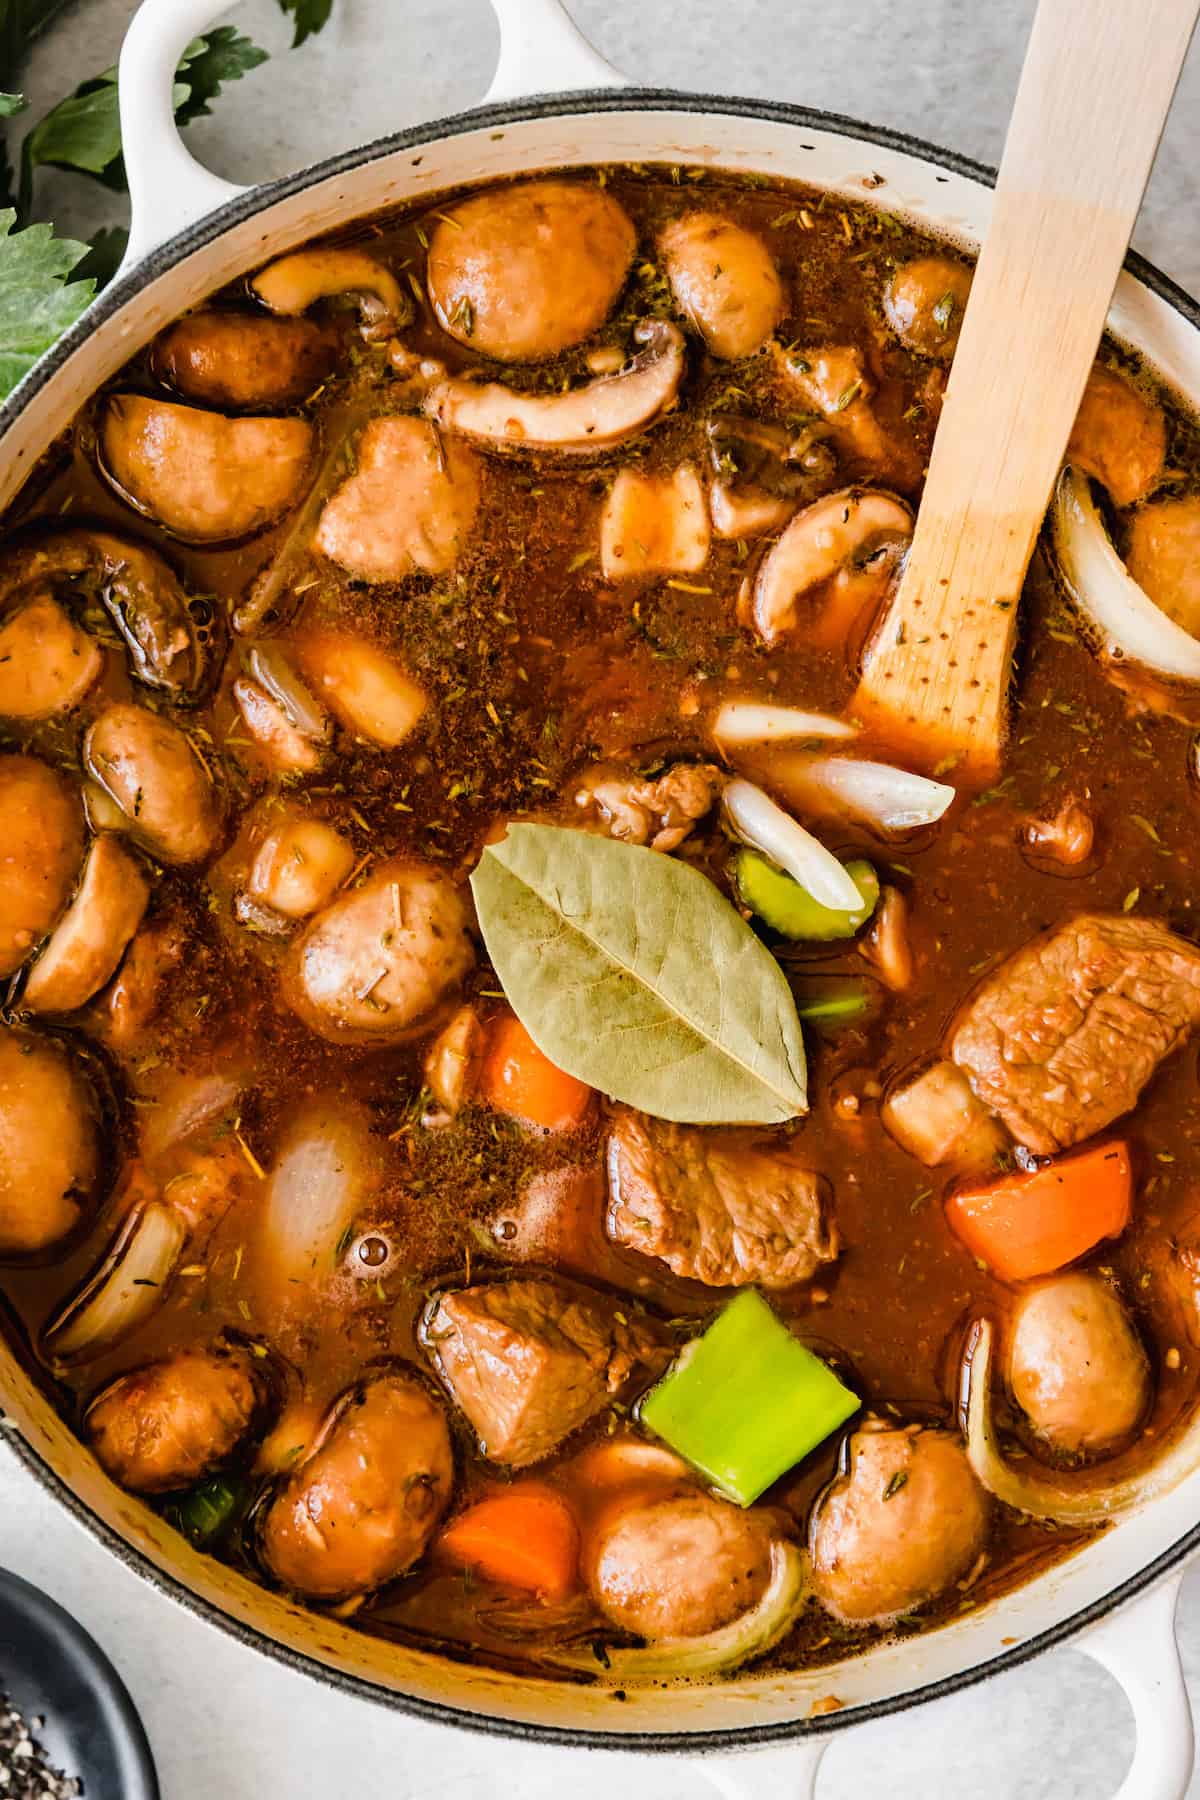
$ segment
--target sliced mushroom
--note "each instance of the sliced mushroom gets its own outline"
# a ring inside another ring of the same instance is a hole
[[[1090,373],[1063,460],[1101,482],[1118,508],[1125,508],[1146,497],[1161,480],[1167,447],[1166,421],[1162,409],[1123,376],[1097,362]]]
[[[417,570],[436,575],[453,568],[474,522],[479,502],[479,480],[475,455],[456,440],[443,441],[435,426],[413,417],[390,417],[371,420],[358,442],[356,469],[326,502],[314,539],[315,547],[354,576],[370,582],[397,581]]]
[[[68,910],[56,926],[31,971],[22,996],[22,1005],[35,1012],[68,1012],[84,1005],[112,976],[143,917],[151,889],[140,866],[116,839],[106,834],[94,839],[83,869],[80,885]]]
[[[163,691],[179,701],[194,698],[204,684],[209,664],[210,604],[189,598],[171,569],[154,550],[110,531],[79,528],[58,532],[8,550],[0,561],[0,609],[8,610],[27,593],[47,590],[72,604],[100,601],[125,643],[134,676],[145,685]]]
[[[505,361],[526,362],[549,357],[585,340],[605,321],[627,276],[636,248],[636,232],[627,214],[609,192],[593,183],[550,179],[531,181],[471,197],[440,215],[429,246],[427,280],[430,299],[443,330],[476,351]]]
[[[385,748],[395,748],[409,737],[425,712],[428,697],[399,663],[368,640],[346,632],[311,632],[296,647],[305,672],[314,689],[346,727],[365,740]]]
[[[714,356],[735,361],[755,354],[773,333],[787,309],[784,288],[774,261],[761,238],[727,218],[709,211],[695,211],[671,222],[660,234],[659,241],[677,306],[696,326]]]
[[[331,334],[308,320],[265,318],[255,313],[204,308],[179,320],[157,339],[150,358],[154,373],[191,401],[229,411],[247,411],[295,405],[307,398],[330,375],[337,347]]]
[[[171,722],[135,705],[120,702],[107,708],[94,722],[84,738],[83,755],[87,771],[121,809],[126,829],[161,861],[178,866],[203,860],[216,846],[220,830],[220,813],[212,781],[187,736]]]
[[[484,1052],[484,1027],[473,1005],[465,1004],[457,1010],[431,1043],[425,1055],[423,1066],[425,1082],[434,1099],[448,1117],[454,1117],[470,1097]]]
[[[90,1215],[96,1200],[102,1160],[100,1109],[94,1089],[78,1063],[54,1040],[0,1027],[0,1258],[39,1255],[68,1238]]]
[[[1031,817],[1022,831],[1020,841],[1027,858],[1034,866],[1052,873],[1065,874],[1080,872],[1092,861],[1096,837],[1095,823],[1090,809],[1078,798],[1067,798],[1053,811]]]
[[[774,345],[773,353],[780,382],[789,398],[798,398],[806,409],[813,409],[825,420],[839,452],[863,473],[888,479],[906,488],[915,486],[921,475],[921,460],[908,436],[890,435],[881,422],[873,404],[877,388],[859,347],[843,345],[793,351]]]
[[[289,919],[307,918],[327,904],[355,866],[355,855],[351,846],[340,833],[323,820],[290,811],[277,821],[260,844],[249,871],[247,887],[251,897]]]
[[[66,906],[77,878],[83,853],[84,818],[77,790],[55,771],[34,758],[20,755],[0,755],[0,978],[8,976],[24,963]]]
[[[893,331],[907,347],[922,356],[948,362],[954,354],[972,281],[972,271],[964,264],[945,256],[921,257],[898,266],[885,285],[883,304],[885,316]]]
[[[101,421],[100,440],[104,472],[128,503],[186,542],[205,543],[238,540],[268,527],[300,499],[312,459],[315,433],[307,420],[291,417],[227,418],[224,414],[126,393],[109,399]]]
[[[145,924],[136,934],[123,960],[116,979],[106,997],[106,1026],[108,1040],[117,1051],[128,1051],[134,1046],[161,1006],[168,980],[182,960],[188,942],[177,918],[167,915]]]
[[[757,537],[781,529],[801,504],[808,503],[829,487],[836,470],[836,458],[824,426],[810,427],[794,435],[777,426],[733,416],[717,416],[707,427],[714,478],[709,497],[713,529],[719,537],[730,539]]]
[[[846,488],[817,501],[795,517],[762,562],[751,596],[750,619],[763,641],[770,645],[798,627],[798,606],[832,583],[831,610],[842,622],[851,608],[856,615],[870,602],[878,600],[895,573],[900,558],[912,534],[912,511],[896,496],[878,489]]]
[[[495,382],[481,383],[454,376],[434,385],[425,399],[424,411],[439,424],[497,449],[550,452],[571,456],[596,454],[627,441],[650,426],[675,403],[686,360],[682,335],[675,325],[652,318],[634,328],[634,340],[645,347],[619,373],[597,377],[578,388],[561,393],[545,394],[514,390]]]
[[[725,779],[721,770],[710,764],[674,763],[657,778],[646,779],[614,764],[600,764],[589,769],[573,792],[574,804],[613,838],[667,853],[677,848],[690,833],[696,823],[712,811],[721,793]]]
[[[0,624],[0,714],[22,721],[42,720],[72,710],[101,676],[104,664],[103,652],[93,639],[78,628],[49,592],[34,592]]]
[[[381,866],[366,882],[344,894],[313,919],[290,953],[284,976],[284,998],[315,1032],[332,1041],[386,1041],[411,1037],[429,1026],[474,962],[467,907],[460,891],[442,871],[411,860],[397,859]]]
[[[296,317],[321,300],[350,294],[357,299],[364,337],[384,340],[413,321],[413,302],[388,269],[366,251],[355,247],[316,247],[289,254],[271,263],[250,281],[251,291],[274,313]]]
[[[908,906],[903,894],[890,884],[881,888],[873,923],[858,945],[859,951],[878,971],[885,986],[894,992],[903,992],[911,985],[913,974],[913,959],[908,928]]]
[[[666,476],[649,475],[633,468],[620,471],[606,501],[601,518],[601,561],[604,578],[610,581],[653,573],[687,573],[702,569],[708,557],[710,544],[709,523],[703,489],[693,465],[685,463]]]

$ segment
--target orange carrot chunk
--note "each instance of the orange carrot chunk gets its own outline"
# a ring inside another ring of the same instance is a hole
[[[560,1069],[542,1053],[514,1013],[506,1012],[491,1024],[477,1092],[484,1102],[519,1121],[551,1131],[569,1130],[581,1124],[590,1106],[593,1090],[586,1084]]]
[[[946,1203],[948,1223],[969,1251],[1002,1280],[1019,1282],[1052,1272],[1077,1259],[1103,1239],[1119,1235],[1129,1224],[1133,1187],[1127,1144],[1110,1141],[1078,1154],[1054,1160],[1033,1171],[1007,1176],[986,1186],[959,1190]]]
[[[489,1580],[554,1599],[562,1599],[578,1585],[579,1531],[571,1508],[557,1492],[544,1486],[524,1485],[480,1501],[453,1520],[439,1538],[440,1555],[457,1566],[470,1568]]]

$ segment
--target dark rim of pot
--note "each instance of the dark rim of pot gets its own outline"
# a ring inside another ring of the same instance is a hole
[[[827,1735],[956,1693],[985,1678],[1016,1667],[1066,1641],[1125,1602],[1146,1591],[1200,1545],[1200,1523],[1106,1596],[1024,1642],[955,1674],[899,1694],[822,1716],[737,1728],[690,1732],[615,1732],[513,1721],[399,1693],[334,1669],[242,1623],[161,1570],[98,1517],[18,1434],[7,1439],[26,1468],[92,1536],[157,1590],[244,1645],[334,1689],[434,1723],[536,1743],[601,1750],[684,1755],[736,1751]],[[110,287],[24,378],[0,410],[0,440],[57,371],[95,331],[160,276],[237,225],[318,182],[354,171],[401,151],[484,128],[501,129],[548,117],[650,110],[766,120],[813,132],[830,132],[871,146],[898,151],[985,186],[995,185],[995,169],[907,134],[834,114],[779,102],[641,88],[623,88],[537,97],[486,106],[402,131],[247,191],[166,242]],[[1124,267],[1200,331],[1200,304],[1149,261],[1131,251]]]

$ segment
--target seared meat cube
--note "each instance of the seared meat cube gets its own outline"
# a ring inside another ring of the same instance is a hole
[[[623,1387],[639,1363],[657,1360],[655,1335],[647,1324],[607,1305],[600,1296],[547,1280],[529,1279],[469,1288],[443,1294],[423,1320],[422,1337],[455,1400],[478,1432],[483,1453],[495,1461],[519,1468],[548,1456],[567,1435],[602,1409]]]
[[[632,1111],[621,1113],[609,1142],[609,1235],[618,1243],[663,1260],[678,1275],[716,1286],[757,1285],[782,1289],[807,1280],[839,1253],[836,1227],[827,1216],[823,1181],[791,1149],[738,1134],[656,1122]]]
[[[1031,942],[999,968],[974,995],[953,1030],[949,1053],[966,1073],[977,1096],[999,1115],[1015,1138],[1037,1154],[1050,1154],[1089,1137],[1132,1108],[1162,1059],[1179,1047],[1200,1020],[1200,949],[1153,920],[1127,916],[1081,915]]]

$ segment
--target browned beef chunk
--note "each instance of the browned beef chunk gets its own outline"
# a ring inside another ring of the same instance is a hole
[[[950,1051],[980,1099],[999,1115],[1015,1138],[1037,1154],[1049,1154],[1083,1140],[1132,1108],[1162,1059],[1181,1045],[1200,1019],[1200,949],[1153,921],[1141,917],[1082,915],[1032,941],[997,970],[972,997],[952,1031]]]
[[[565,1437],[603,1408],[626,1383],[641,1361],[659,1361],[654,1331],[645,1323],[607,1303],[602,1296],[545,1279],[526,1279],[469,1288],[443,1294],[424,1321],[422,1336],[453,1396],[478,1433],[483,1453],[493,1460],[519,1468],[549,1455]]]
[[[609,1233],[616,1242],[661,1259],[677,1274],[715,1286],[759,1285],[779,1289],[810,1279],[821,1265],[837,1258],[837,1230],[827,1215],[821,1178],[803,1163],[796,1150],[735,1133],[661,1123],[631,1111],[620,1114],[609,1141]]]

